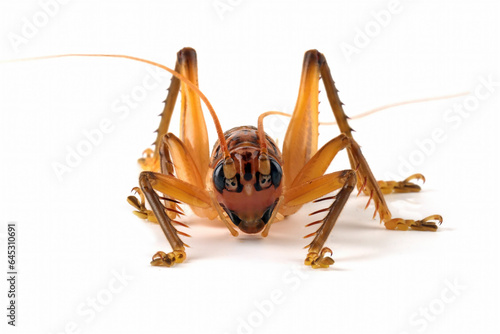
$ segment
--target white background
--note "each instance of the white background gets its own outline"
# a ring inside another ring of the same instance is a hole
[[[475,99],[474,90],[485,77],[500,82],[498,1],[402,1],[395,15],[349,58],[340,49],[354,41],[360,30],[379,28],[372,13],[387,10],[390,1],[222,1],[232,8],[221,14],[210,1],[72,1],[62,6],[16,50],[8,39],[21,34],[24,26],[43,11],[38,1],[2,1],[0,8],[1,60],[64,53],[116,53],[143,57],[173,67],[177,50],[189,45],[198,51],[200,86],[218,112],[224,129],[243,124],[256,124],[258,114],[267,110],[292,111],[296,99],[304,51],[315,47],[326,55],[347,113],[352,116],[381,105],[410,99],[473,91],[469,97],[399,107],[350,123],[377,178],[399,174],[413,158],[413,167],[428,178],[421,193],[386,197],[394,216],[418,219],[438,212],[446,219],[437,233],[387,231],[370,217],[374,206],[363,212],[367,197],[352,197],[327,243],[334,251],[335,265],[326,270],[313,270],[302,265],[306,253],[304,236],[313,230],[302,227],[312,219],[306,214],[322,206],[305,206],[299,213],[272,227],[269,238],[242,236],[233,239],[221,224],[189,215],[183,220],[191,226],[187,262],[173,268],[152,268],[148,261],[157,250],[170,250],[159,226],[136,219],[125,199],[138,181],[137,157],[152,142],[169,81],[168,76],[123,118],[112,110],[149,75],[148,66],[125,60],[79,58],[0,64],[1,219],[2,252],[6,252],[6,223],[14,220],[18,225],[18,327],[6,326],[7,282],[1,283],[2,327],[14,333],[499,333],[498,209],[499,86],[464,117],[446,110]],[[64,163],[69,151],[86,140],[84,133],[96,129],[104,118],[111,122],[113,130],[91,149],[91,153],[58,180],[52,164]],[[287,120],[273,119],[267,128],[281,142]],[[428,145],[425,155],[417,143],[428,142],[436,129],[443,129],[442,142]],[[322,92],[319,118],[325,122],[334,119]],[[322,143],[338,134],[336,127],[320,128]],[[345,157],[333,163],[333,170],[349,167]],[[126,277],[122,284],[113,277],[122,271]],[[270,300],[280,294],[279,304]],[[213,128],[208,121],[213,145]]]

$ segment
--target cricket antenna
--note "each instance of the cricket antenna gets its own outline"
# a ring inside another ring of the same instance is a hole
[[[289,114],[277,111],[269,111],[261,114],[258,119],[258,138],[260,146],[260,152],[258,164],[258,169],[261,174],[265,175],[269,175],[271,171],[270,164],[270,160],[269,160],[267,147],[265,134],[263,122],[264,118],[271,115],[278,115],[291,117],[291,115]]]
[[[164,65],[148,60],[136,57],[126,55],[104,54],[63,54],[61,55],[54,55],[8,60],[0,61],[0,63],[20,62],[25,61],[39,60],[69,57],[102,57],[121,58],[128,59],[144,63],[158,67],[168,72],[183,82],[197,94],[207,107],[213,120],[217,133],[221,147],[224,153],[224,174],[226,178],[232,178],[236,173],[234,162],[230,155],[224,135],[218,118],[211,104],[205,95],[201,92],[199,88],[188,79],[176,71]]]

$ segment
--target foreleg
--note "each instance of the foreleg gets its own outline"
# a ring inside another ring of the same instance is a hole
[[[325,268],[334,263],[333,259],[325,255],[328,253],[332,253],[330,249],[324,246],[339,216],[356,184],[356,175],[354,171],[350,170],[345,170],[324,175],[294,186],[285,192],[284,206],[287,207],[299,206],[321,197],[336,190],[341,189],[339,193],[335,196],[322,199],[320,200],[334,200],[330,207],[313,213],[315,214],[327,211],[326,217],[308,225],[321,224],[317,231],[306,236],[307,237],[315,236],[312,242],[308,245],[309,249],[304,263],[315,268]]]

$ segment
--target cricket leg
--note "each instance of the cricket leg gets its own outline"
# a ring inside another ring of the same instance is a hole
[[[171,176],[153,172],[141,172],[139,179],[139,183],[143,194],[151,207],[155,217],[170,244],[172,248],[172,252],[167,253],[160,251],[155,254],[151,263],[154,266],[165,266],[169,267],[177,263],[183,262],[186,258],[185,245],[177,234],[187,235],[179,231],[172,225],[173,221],[166,212],[167,208],[161,203],[160,198],[156,192],[159,191],[180,202],[201,208],[209,208],[211,205],[211,200],[209,195],[206,190],[200,188]]]
[[[339,216],[356,184],[356,173],[352,170],[345,170],[324,175],[295,186],[285,191],[284,199],[284,206],[300,206],[311,201],[319,198],[335,190],[341,189],[336,196],[320,199],[323,200],[335,199],[328,208],[314,212],[310,215],[316,214],[327,211],[326,217],[305,226],[321,224],[318,230],[304,237],[315,236],[313,240],[307,247],[309,247],[308,253],[304,263],[313,268],[326,268],[333,264],[334,260],[330,257],[325,255],[328,253],[332,254],[332,251],[324,245],[330,234]]]
[[[180,88],[180,80],[174,76],[172,76],[169,88],[167,89],[168,93],[164,103],[164,108],[161,114],[159,115],[161,118],[159,126],[156,131],[157,135],[154,144],[155,147],[153,151],[149,148],[143,152],[143,157],[137,160],[143,170],[150,171],[159,171],[160,167],[160,144],[163,137],[168,131],[172,114],[175,106]],[[174,69],[177,73],[181,71],[181,66],[178,60]]]
[[[160,115],[161,117],[160,125],[156,131],[157,135],[154,144],[154,151],[150,149],[145,150],[143,158],[139,159],[139,163],[144,170],[153,171],[160,171],[160,159],[161,143],[164,137],[168,132],[172,114],[178,97],[179,91],[181,91],[181,113],[180,136],[181,141],[185,144],[187,150],[191,155],[200,175],[205,175],[208,169],[209,159],[209,148],[208,135],[199,97],[195,92],[173,75],[163,110]],[[181,74],[190,81],[197,86],[198,82],[197,58],[195,50],[191,48],[184,48],[177,53],[175,71]]]
[[[433,215],[421,220],[407,220],[399,218],[393,218],[386,203],[382,190],[372,173],[368,164],[361,152],[359,145],[353,140],[351,144],[347,149],[351,167],[356,170],[358,178],[357,185],[359,191],[365,191],[370,197],[368,204],[373,198],[375,205],[375,215],[378,211],[380,218],[388,229],[408,230],[409,228],[418,230],[437,231],[437,224],[442,223],[442,217],[438,215]],[[309,53],[315,56],[309,56],[310,59],[317,59],[317,65],[320,69],[321,74],[330,104],[341,132],[352,138],[352,129],[348,123],[348,118],[344,112],[337,90],[324,55],[315,50],[311,50],[305,53]],[[403,181],[403,189],[409,190],[416,189],[408,182],[413,178],[411,177]]]
[[[298,96],[294,111],[290,120],[284,140],[282,153],[283,161],[283,171],[286,176],[284,180],[285,189],[291,187],[292,183],[304,166],[316,152],[318,147],[318,128],[319,124],[318,113],[318,99],[320,72],[318,64],[317,54],[306,52],[304,59]]]
[[[300,207],[300,205],[314,200],[319,201],[334,199],[330,207],[314,212],[313,214],[328,211],[327,215],[323,218],[307,225],[308,226],[322,223],[320,227],[317,231],[306,236],[307,237],[315,236],[314,240],[309,246],[309,251],[304,264],[310,265],[314,268],[325,268],[334,263],[333,259],[325,255],[332,252],[329,248],[323,248],[323,247],[335,224],[341,211],[345,204],[356,183],[356,177],[355,172],[351,170],[323,175],[332,161],[339,151],[349,146],[352,140],[344,134],[342,134],[328,142],[306,163],[293,182],[289,191],[285,192],[285,210],[287,205],[292,208]],[[336,196],[319,199],[318,198],[340,188],[342,188]]]

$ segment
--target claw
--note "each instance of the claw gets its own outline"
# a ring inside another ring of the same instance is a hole
[[[176,263],[181,263],[185,260],[186,256],[185,252],[183,251],[178,250],[168,253],[168,254],[162,251],[159,251],[153,255],[151,263],[152,266],[159,266],[170,267],[174,265]]]
[[[165,252],[159,251],[153,255],[151,263],[152,266],[164,266],[168,267],[172,266],[172,258],[168,256]]]
[[[131,190],[137,192],[140,196],[140,201],[137,197],[133,196],[128,196],[126,201],[138,211],[133,211],[133,214],[142,219],[146,219],[151,222],[157,223],[157,221],[156,217],[152,211],[151,210],[147,210],[145,206],[145,200],[144,196],[142,192],[139,188],[136,187]]]
[[[412,230],[429,231],[435,231],[438,229],[438,225],[442,224],[443,220],[442,216],[438,215],[432,215],[420,220],[408,220],[397,218],[392,219],[385,222],[385,228],[393,230],[408,230],[410,227]]]
[[[133,187],[131,191],[138,195],[139,195],[140,199],[139,201],[135,196],[129,196],[127,199],[128,203],[130,204],[140,211],[145,211],[145,197],[142,191],[139,187]]]
[[[419,173],[417,173],[408,177],[403,181],[401,182],[406,183],[410,183],[408,182],[415,179],[418,180],[422,180],[424,184],[426,181],[425,176]]]
[[[331,249],[327,247],[325,247],[321,250],[320,255],[320,257],[324,257],[328,252],[331,255],[333,255],[333,253]]]
[[[422,188],[417,184],[410,182],[413,180],[422,180],[424,184],[426,180],[422,174],[417,173],[412,175],[411,175],[402,181],[396,182],[398,181],[378,181],[379,186],[383,194],[389,194],[393,192],[398,193],[419,192]]]
[[[304,264],[310,266],[314,269],[323,268],[327,268],[331,265],[333,265],[335,261],[330,257],[325,255],[328,253],[332,256],[332,252],[330,248],[324,247],[320,252],[320,254],[319,254],[315,252],[309,252],[304,262]]]
[[[416,180],[422,180],[424,184],[426,180],[425,177],[421,174],[417,173],[412,175],[408,177],[404,180],[400,182],[398,182],[396,186],[394,188],[394,192],[398,193],[405,192],[417,192],[421,190],[420,186],[414,183],[413,183],[409,181]]]
[[[138,210],[141,210],[141,205],[138,199],[134,196],[128,196],[127,198],[127,202],[131,205]]]
[[[441,215],[432,215],[427,217],[420,221],[425,222],[427,222],[433,220],[437,220],[439,225],[441,225],[443,221],[443,219]]]
[[[442,216],[438,215],[432,215],[416,222],[414,226],[411,226],[412,229],[426,231],[436,231],[438,228],[438,224],[439,226],[442,224],[443,220]]]

